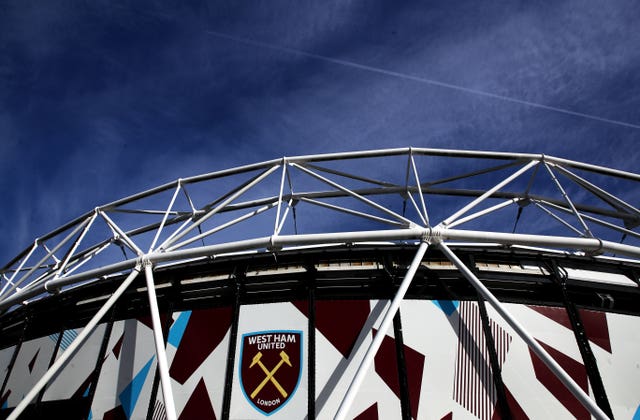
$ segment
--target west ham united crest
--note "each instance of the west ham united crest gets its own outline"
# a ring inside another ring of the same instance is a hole
[[[285,406],[295,393],[299,384],[302,368],[302,331],[283,331],[273,330],[245,334],[242,336],[240,366],[240,384],[244,394],[254,408],[263,414],[268,416]]]

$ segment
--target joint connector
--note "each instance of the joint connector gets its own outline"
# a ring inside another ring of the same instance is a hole
[[[603,254],[604,253],[603,248],[604,246],[602,240],[598,238],[592,238],[595,239],[598,241],[598,246],[596,249],[588,251],[585,251],[585,254],[591,256],[598,256]]]
[[[427,242],[430,244],[436,245],[441,243],[442,242],[441,229],[440,229],[436,227],[429,227],[427,231],[426,230],[422,238],[422,241]]]
[[[151,260],[149,255],[147,254],[144,255],[138,258],[137,266],[138,265],[142,267],[142,268],[153,267],[153,263]]]
[[[49,282],[45,282],[44,287],[45,290],[50,294],[55,295],[60,293],[60,288],[55,287],[51,287],[49,284]]]
[[[269,252],[275,253],[281,250],[282,249],[282,245],[276,244],[276,239],[275,241],[276,235],[272,235],[269,239],[269,244],[267,248]]]

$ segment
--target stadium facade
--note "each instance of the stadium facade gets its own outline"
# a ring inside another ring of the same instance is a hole
[[[96,208],[34,241],[3,268],[0,286],[0,418],[177,419],[363,419],[632,418],[640,416],[640,318],[640,245],[639,175],[544,155],[405,148],[283,158],[177,180]]]

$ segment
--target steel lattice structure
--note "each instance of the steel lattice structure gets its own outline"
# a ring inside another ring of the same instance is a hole
[[[246,254],[268,254],[276,256],[301,247],[357,246],[374,243],[397,244],[416,247],[415,256],[393,300],[389,304],[379,331],[387,331],[428,247],[439,249],[597,419],[608,417],[501,304],[451,248],[470,243],[516,250],[536,249],[566,255],[576,255],[633,265],[640,263],[640,211],[637,207],[640,175],[544,155],[416,148],[404,148],[282,158],[177,180],[98,207],[39,238],[1,269],[0,310],[6,313],[42,300],[115,277],[124,280],[71,346],[78,346],[137,276],[144,271],[152,315],[162,390],[168,418],[175,418],[161,326],[155,294],[154,274],[157,269]],[[384,335],[376,335],[335,417],[344,418]],[[66,360],[62,356],[12,413],[17,417]],[[76,347],[70,347],[64,355],[70,357]]]

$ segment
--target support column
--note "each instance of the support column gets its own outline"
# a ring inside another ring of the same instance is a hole
[[[384,316],[379,329],[368,349],[340,405],[334,420],[343,420],[348,413],[359,389],[390,326],[409,287],[427,249],[429,244],[424,240],[420,245],[408,270],[397,292]]]
[[[159,372],[161,381],[163,397],[167,416],[167,420],[176,420],[176,414],[170,379],[164,339],[155,290],[155,284],[153,276],[153,268],[151,262],[147,261],[144,264],[147,288],[152,321],[154,338]]]
[[[525,342],[529,347],[580,402],[596,419],[603,420],[608,420],[609,418],[598,406],[572,379],[548,353],[544,349],[506,309],[502,305],[499,301],[481,282],[461,260],[450,250],[446,244],[440,242],[439,247],[445,255],[458,269],[477,291],[483,297],[488,301],[499,314],[515,331]]]
[[[555,261],[551,260],[550,265],[552,268],[554,279],[561,289],[564,305],[571,324],[578,348],[579,348],[588,377],[591,388],[598,406],[608,415],[613,417],[612,411],[602,379],[599,370],[597,362],[593,353],[578,309],[569,297],[566,281],[566,276],[561,271]]]
[[[229,288],[234,290],[232,306],[232,321],[229,333],[230,337],[228,345],[227,357],[225,375],[225,386],[223,391],[222,420],[229,420],[230,416],[231,400],[233,385],[233,378],[235,369],[236,351],[236,346],[241,305],[244,289],[246,266],[236,266],[233,273],[229,278]]]
[[[305,267],[307,271],[306,275],[306,279],[308,306],[308,352],[307,363],[308,375],[308,397],[307,420],[316,420],[316,331],[316,300],[315,293],[317,272],[313,263],[306,263]]]

